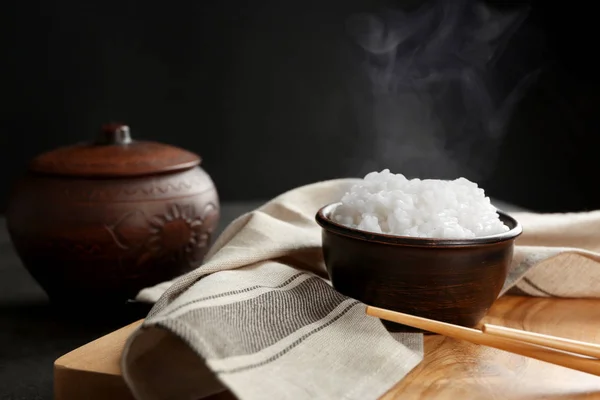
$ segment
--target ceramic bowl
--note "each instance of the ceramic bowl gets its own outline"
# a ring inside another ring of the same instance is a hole
[[[513,254],[515,240],[522,232],[522,227],[516,220],[503,212],[498,212],[500,218],[510,229],[505,233],[479,238],[454,240],[407,237],[373,233],[350,228],[335,222],[330,217],[339,203],[324,206],[316,215],[316,221],[322,228],[323,254],[328,273],[334,288],[341,293],[369,305],[468,327],[475,327],[485,315],[498,296],[505,282]],[[390,331],[411,331],[412,329],[398,324],[382,321]]]

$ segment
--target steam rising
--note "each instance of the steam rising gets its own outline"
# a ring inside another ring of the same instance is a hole
[[[527,7],[502,13],[483,3],[470,0],[436,0],[427,2],[415,11],[387,9],[377,14],[364,14],[352,16],[347,23],[348,31],[365,53],[365,69],[372,84],[372,128],[375,132],[377,159],[398,172],[428,177],[455,178],[461,175],[480,181],[490,174],[509,120],[517,104],[539,73],[537,69],[508,84],[499,85],[500,77],[496,66],[506,47],[529,13]]]

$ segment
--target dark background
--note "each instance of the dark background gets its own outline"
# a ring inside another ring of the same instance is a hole
[[[388,10],[382,11],[383,2],[350,0],[288,2],[271,0],[215,2],[188,0],[165,2],[95,0],[3,1],[0,12],[0,213],[4,212],[11,185],[35,155],[65,145],[93,139],[101,124],[117,120],[129,123],[135,137],[174,144],[198,152],[216,184],[223,201],[221,229],[236,216],[254,207],[252,200],[264,200],[295,186],[324,179],[361,175],[371,170],[388,168],[411,177],[455,178],[463,175],[480,183],[492,197],[538,211],[575,211],[600,208],[600,190],[597,182],[599,81],[597,12],[583,2],[491,2],[478,26],[471,1],[439,0],[424,20],[418,18],[421,0],[387,2]],[[0,397],[4,399],[52,399],[52,362],[61,355],[146,314],[144,310],[128,310],[123,317],[93,324],[80,320],[88,311],[62,315],[51,308],[44,293],[21,265],[4,226],[0,226]],[[390,50],[378,48],[385,40],[377,24],[348,24],[352,17],[364,12],[377,13],[403,41]],[[519,92],[513,108],[499,106],[524,77],[536,77]],[[526,7],[519,29],[505,30],[504,16]],[[452,20],[456,4],[463,6],[462,19]],[[75,299],[75,306],[86,307],[85,299]],[[392,78],[394,85],[381,84],[381,78]],[[400,7],[411,11],[408,16],[397,13]]]
[[[358,12],[378,10],[381,4],[373,1],[318,1],[284,2],[271,0],[210,2],[186,0],[169,2],[56,0],[52,1],[4,2],[0,11],[2,51],[0,70],[1,124],[0,211],[5,208],[10,186],[33,156],[59,146],[92,139],[101,124],[115,120],[129,123],[135,137],[166,142],[192,150],[203,156],[203,165],[214,179],[224,201],[266,199],[295,186],[323,179],[361,175],[370,170],[388,168],[408,176],[452,178],[462,175],[479,182],[491,196],[539,211],[561,211],[600,208],[600,194],[596,184],[598,132],[597,21],[594,11],[577,2],[488,2],[500,10],[510,10],[528,4],[531,8],[525,21],[514,33],[494,69],[492,79],[501,92],[531,70],[539,68],[539,75],[507,118],[505,131],[493,140],[471,128],[459,143],[449,134],[440,139],[422,123],[408,120],[421,110],[409,95],[396,102],[379,102],[365,67],[365,52],[348,32],[347,19]],[[387,6],[414,8],[417,1],[387,2]],[[451,118],[442,122],[448,130],[457,129]],[[442,96],[438,104],[447,104],[446,116],[455,113]],[[390,129],[380,129],[383,119]]]

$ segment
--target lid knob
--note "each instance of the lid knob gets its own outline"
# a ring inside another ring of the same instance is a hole
[[[96,139],[95,144],[100,145],[122,145],[131,143],[132,139],[130,134],[130,130],[128,126],[123,124],[115,123],[107,124],[103,126],[100,133]]]

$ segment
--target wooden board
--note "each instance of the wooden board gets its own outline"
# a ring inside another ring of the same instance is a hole
[[[575,371],[493,349],[462,342],[439,336],[426,336],[425,341],[426,356],[423,362],[384,396],[384,400],[401,399],[436,399],[441,400],[492,399],[496,400],[511,399],[529,400],[550,399],[600,399],[600,377]],[[96,399],[133,400],[120,375],[119,359],[125,340],[140,322],[136,322],[73,351],[55,361],[55,400]],[[486,322],[576,339],[600,343],[600,300],[526,298],[522,297],[504,297],[497,301],[486,318]],[[232,395],[225,393],[216,398],[223,399],[233,399]]]

